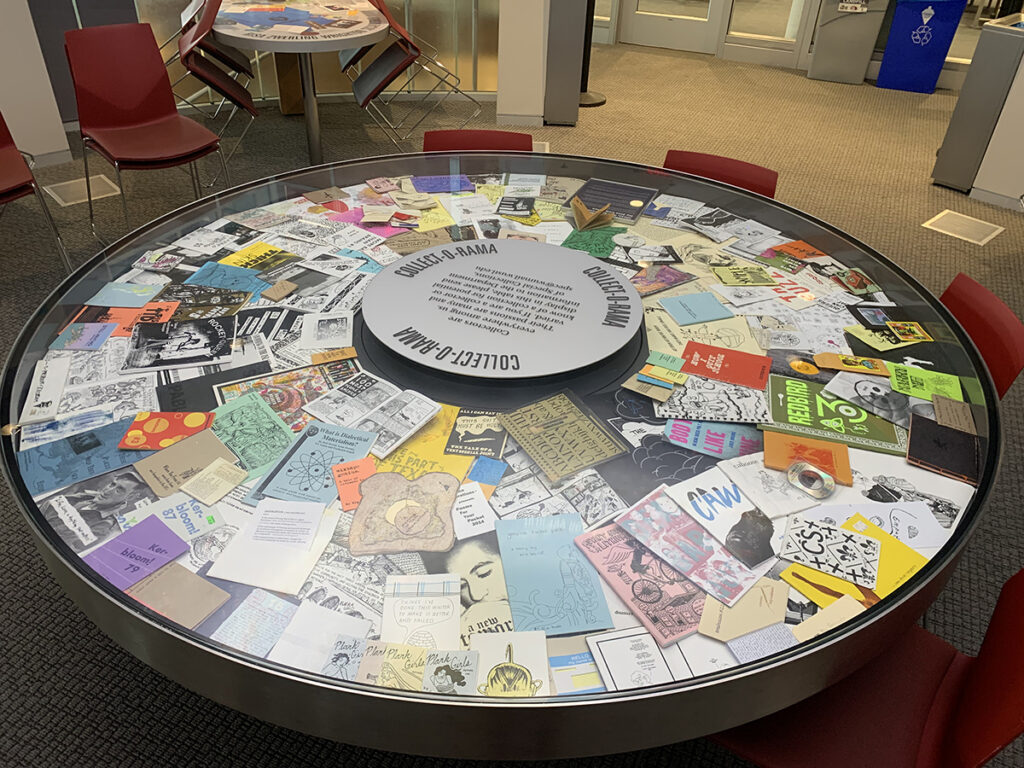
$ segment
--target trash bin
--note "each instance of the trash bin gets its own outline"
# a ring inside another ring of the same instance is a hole
[[[857,84],[864,82],[878,35],[884,18],[888,0],[822,0],[814,42],[814,49],[807,74],[808,78],[842,83]]]
[[[933,92],[966,5],[966,0],[898,0],[877,81],[877,87],[925,93]]]

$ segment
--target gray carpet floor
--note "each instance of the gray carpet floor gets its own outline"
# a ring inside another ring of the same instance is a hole
[[[581,111],[578,126],[534,129],[535,140],[550,142],[551,151],[616,158],[659,165],[669,147],[729,155],[779,170],[778,199],[835,224],[893,259],[936,293],[959,271],[966,272],[997,292],[1019,314],[1024,314],[1024,214],[993,207],[930,184],[930,170],[956,100],[956,93],[914,94],[808,80],[799,72],[725,62],[710,57],[630,46],[596,47],[590,87],[608,95],[607,106]],[[156,674],[108,640],[64,597],[42,564],[7,487],[0,487],[0,593],[3,597],[3,661],[0,665],[0,766],[178,766],[235,764],[257,766],[429,766],[443,761],[353,748],[273,727],[203,699]],[[948,587],[928,614],[929,628],[970,654],[977,652],[1001,583],[1021,567],[1024,536],[1019,500],[1024,496],[1024,385],[1017,385],[1001,404],[1005,438],[1002,471],[982,523]],[[63,276],[34,199],[15,201],[0,221],[0,339],[5,352],[32,311]],[[239,183],[303,166],[307,158],[302,117],[282,117],[273,104],[264,108],[231,165],[232,181]],[[353,104],[331,103],[321,109],[326,161],[392,153],[393,147]],[[134,227],[192,200],[187,174],[172,169],[127,175],[126,184]],[[642,752],[558,763],[584,766],[747,766],[704,739]],[[920,224],[947,207],[1001,225],[1007,230],[982,248],[921,228]],[[77,264],[97,252],[83,204],[64,209],[50,206]],[[73,137],[74,162],[37,171],[43,184],[82,177],[80,147]],[[96,203],[102,232],[114,237],[123,229],[119,199],[109,198]],[[1024,751],[1019,740],[991,764],[998,767],[1024,765]],[[453,102],[432,127],[454,126],[468,112]],[[494,126],[493,102],[472,125]]]

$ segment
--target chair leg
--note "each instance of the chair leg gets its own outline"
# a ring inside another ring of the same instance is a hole
[[[83,138],[83,159],[87,192],[87,197],[90,227],[93,234],[99,243],[105,247],[108,243],[99,235],[96,226],[93,203],[91,192],[91,184],[88,160],[89,143]]]
[[[69,274],[74,270],[68,254],[55,223],[53,220],[43,195],[37,183],[33,179],[32,186],[38,200],[44,216],[56,242],[59,252]]]
[[[230,186],[226,172],[226,162],[232,158],[239,148],[241,143],[249,129],[255,120],[254,116],[250,115],[249,123],[246,125],[238,139],[235,141],[234,145],[225,157],[221,155],[222,164],[225,175],[225,181],[226,185]],[[220,171],[209,184],[205,185],[206,188],[212,188],[220,178]],[[218,152],[223,152],[219,146]]]
[[[189,169],[193,190],[196,200],[200,199],[201,195],[195,160],[194,162],[189,163]]]
[[[222,170],[224,177],[225,188],[230,188],[231,185],[229,175],[226,159],[222,148],[218,145],[217,153],[221,163]],[[216,176],[211,184],[216,182]]]
[[[130,223],[125,192],[119,164],[115,161],[114,166],[116,172],[122,203],[124,218],[125,220],[126,232],[131,230]]]

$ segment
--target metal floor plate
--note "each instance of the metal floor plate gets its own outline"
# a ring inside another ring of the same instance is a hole
[[[1006,229],[1000,226],[958,213],[948,209],[922,224],[922,226],[978,245],[984,245]]]
[[[86,181],[83,177],[78,179],[42,187],[61,207],[66,207],[87,202]],[[113,196],[120,194],[120,188],[104,174],[90,175],[93,200]]]

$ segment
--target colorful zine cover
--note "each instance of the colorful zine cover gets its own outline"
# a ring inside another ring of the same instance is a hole
[[[576,537],[576,544],[608,584],[654,637],[660,646],[672,644],[696,631],[699,624],[705,598],[705,593],[652,553],[650,549],[617,525],[608,525]]]
[[[664,484],[651,492],[618,517],[615,522],[647,546],[658,556],[713,597],[730,607],[751,588],[767,569],[750,570],[733,556],[709,534],[667,494]]]
[[[288,501],[306,501],[327,504],[339,497],[331,468],[335,465],[366,457],[376,437],[374,433],[322,423],[310,423],[258,485],[253,494],[254,498],[259,499],[265,496]]]
[[[825,390],[822,384],[771,374],[769,381],[769,399],[773,423],[770,428],[776,431],[836,441],[852,446],[895,455],[906,455],[907,431],[852,404]]]
[[[121,369],[121,373],[128,373],[213,365],[230,363],[232,355],[232,347],[235,337],[236,317],[225,317],[177,322],[138,324],[134,326],[127,355]]]
[[[163,289],[161,285],[141,285],[111,282],[105,285],[91,298],[84,303],[90,305],[108,307],[126,307],[141,308]]]
[[[610,629],[613,625],[601,588],[599,577],[593,566],[585,560],[574,544],[574,538],[583,532],[583,522],[577,514],[567,514],[545,517],[498,520],[495,526],[499,543],[513,619],[517,631],[542,630],[549,636],[553,636]]]
[[[756,355],[737,350],[709,345],[689,340],[682,355],[684,362],[681,372],[760,390],[765,389],[773,359],[764,355]]]
[[[216,262],[206,262],[201,268],[186,279],[183,284],[218,288],[226,290],[251,292],[254,299],[258,298],[261,292],[271,286],[258,278],[259,270],[232,266]]]
[[[159,450],[206,429],[212,422],[214,414],[201,412],[144,412],[137,415],[117,447],[127,450]]]
[[[853,480],[849,456],[849,449],[846,444],[764,430],[764,463],[767,468],[786,472],[792,464],[801,461],[807,462],[830,475],[839,483],[843,485],[852,486]]]
[[[125,590],[166,564],[188,551],[188,544],[179,537],[158,517],[149,516],[128,530],[91,552],[82,559],[102,577],[120,590]]]
[[[120,468],[151,455],[153,451],[123,451],[118,448],[118,442],[131,423],[127,418],[117,422],[79,433],[19,452],[17,456],[22,478],[31,495],[35,496],[89,478]]]
[[[83,350],[92,351],[100,349],[106,341],[117,328],[117,323],[103,323],[73,322],[64,329],[48,347],[52,350]]]
[[[261,476],[272,466],[295,439],[295,435],[257,393],[248,393],[215,409],[215,419],[212,428],[217,437],[237,456],[241,466],[248,471],[248,480]]]
[[[716,422],[669,419],[664,428],[665,439],[669,442],[706,455],[726,459],[757,452],[762,450],[763,442],[762,433],[754,427],[745,425]]]

